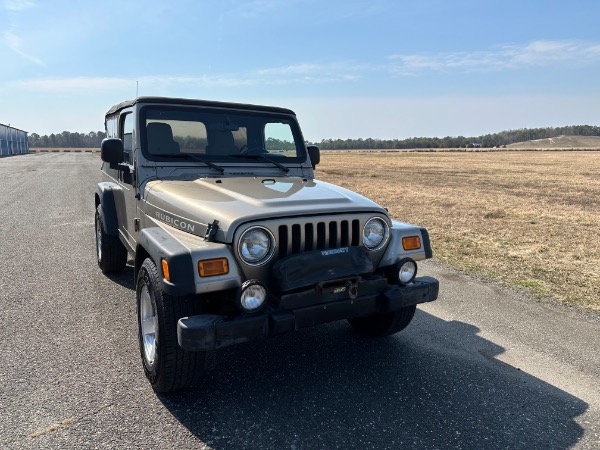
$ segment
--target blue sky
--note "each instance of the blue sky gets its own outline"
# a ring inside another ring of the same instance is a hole
[[[102,130],[104,113],[114,104],[135,97],[137,81],[140,95],[172,96],[276,105],[296,110],[306,139],[313,141],[329,138],[404,138],[420,136],[474,136],[510,129],[600,123],[600,2],[593,0],[550,1],[504,0],[379,0],[254,0],[170,1],[0,0],[0,122],[41,135],[69,131],[85,132]]]

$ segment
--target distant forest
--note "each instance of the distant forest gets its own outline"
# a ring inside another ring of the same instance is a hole
[[[554,127],[512,130],[475,137],[462,137],[464,136],[437,138],[419,137],[404,139],[383,140],[379,139],[325,139],[316,144],[323,150],[379,149],[407,149],[430,148],[461,148],[484,147],[488,148],[501,147],[518,142],[557,137],[563,135],[586,136],[600,136],[600,126],[577,125],[576,126]]]
[[[106,137],[105,133],[101,131],[95,132],[86,133],[88,134],[64,131],[59,134],[44,135],[42,136],[36,133],[32,133],[28,136],[29,148],[100,148],[101,141]]]
[[[519,142],[556,137],[563,135],[584,136],[600,136],[600,126],[580,125],[575,126],[555,127],[511,130],[474,137],[466,137],[462,136],[438,138],[419,137],[404,139],[396,139],[386,140],[369,138],[365,139],[324,139],[320,142],[311,143],[324,150],[383,149],[443,148],[500,147]],[[99,148],[102,140],[105,136],[105,132],[75,133],[64,131],[61,133],[41,136],[36,133],[29,134],[29,146],[35,148]]]

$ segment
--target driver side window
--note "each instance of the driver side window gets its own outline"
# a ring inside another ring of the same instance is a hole
[[[290,157],[296,157],[296,149],[294,137],[291,129],[289,125],[285,123],[267,123],[264,130],[265,148],[268,153],[283,155]]]

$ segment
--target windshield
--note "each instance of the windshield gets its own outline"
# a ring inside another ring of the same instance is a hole
[[[278,162],[301,162],[306,159],[304,145],[296,121],[288,116],[271,113],[246,112],[211,109],[156,106],[158,107],[144,107],[141,112],[142,137],[142,151],[147,158],[153,160],[180,160],[187,155],[195,155],[189,161],[200,158],[213,161],[239,161],[246,155],[249,161],[261,161],[255,156],[260,155]]]

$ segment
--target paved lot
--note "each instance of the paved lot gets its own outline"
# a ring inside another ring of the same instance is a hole
[[[0,448],[216,448],[314,449],[319,448],[535,449],[600,448],[600,322],[564,308],[533,302],[511,291],[465,277],[434,262],[422,265],[421,271],[441,279],[441,299],[420,309],[410,327],[399,335],[378,341],[357,338],[346,323],[330,324],[275,339],[223,349],[208,355],[205,381],[198,389],[171,397],[155,395],[143,376],[137,348],[132,270],[111,279],[101,275],[94,258],[93,194],[100,167],[98,154],[31,154],[0,159]]]

